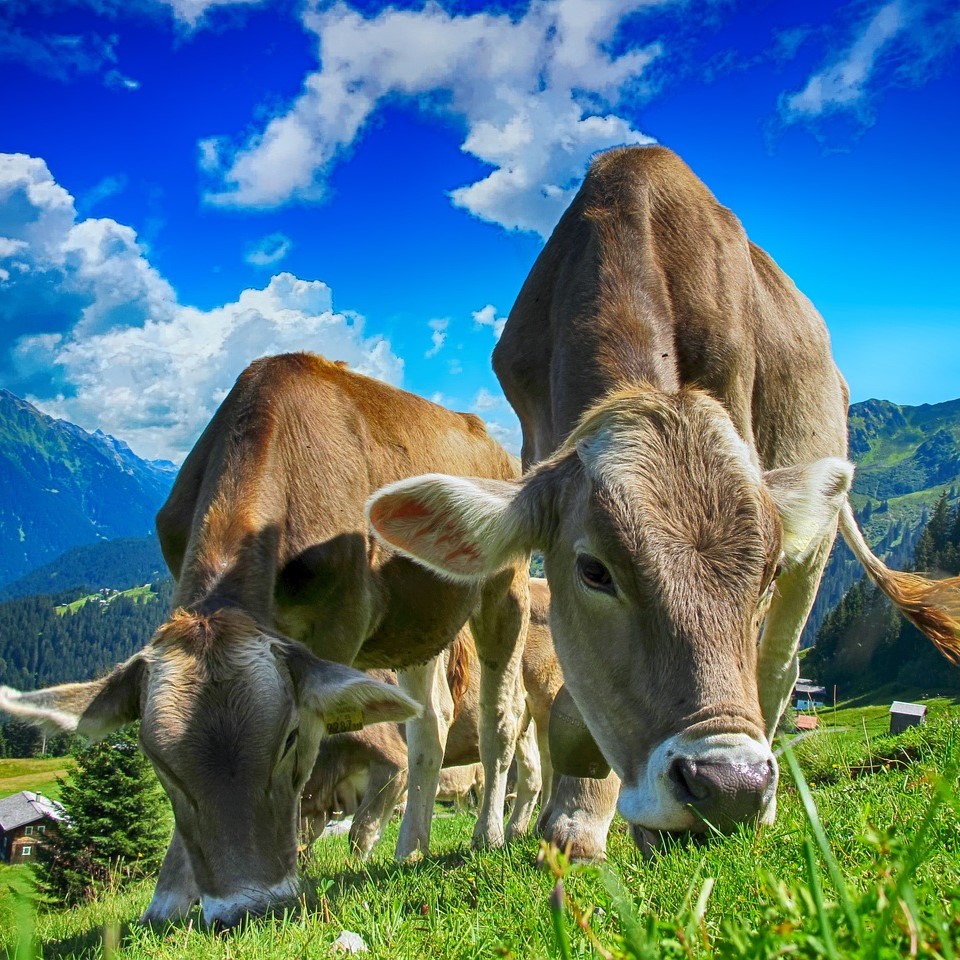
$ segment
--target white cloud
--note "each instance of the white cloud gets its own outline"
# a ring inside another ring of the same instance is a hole
[[[292,242],[289,237],[279,232],[275,232],[262,238],[255,243],[249,246],[244,259],[249,264],[260,267],[273,266],[286,257],[292,246]]]
[[[485,420],[488,431],[500,444],[512,454],[519,457],[521,453],[522,443],[522,431],[518,420],[510,414],[507,418],[506,422]]]
[[[247,6],[259,5],[264,0],[155,0],[160,6],[169,8],[174,15],[176,19],[192,28],[199,27],[205,19],[208,11],[215,8],[238,5]]]
[[[495,339],[499,340],[507,321],[507,317],[497,317],[497,313],[496,309],[493,305],[489,304],[479,310],[472,313],[472,317],[476,326],[485,326],[491,328],[494,335]]]
[[[80,211],[87,212],[102,201],[122,192],[127,187],[127,179],[125,175],[103,177],[100,181],[78,199],[77,206]]]
[[[384,338],[365,336],[363,317],[333,310],[331,289],[319,280],[302,280],[286,272],[274,276],[264,288],[244,290],[235,301],[207,311],[180,304],[170,286],[145,259],[132,229],[109,219],[77,220],[72,196],[54,181],[43,161],[19,155],[0,155],[0,249],[5,273],[3,308],[8,314],[36,308],[41,292],[52,306],[50,314],[68,317],[61,331],[21,337],[12,351],[13,373],[23,379],[40,376],[55,386],[34,392],[30,399],[46,411],[91,429],[99,427],[126,440],[141,455],[179,460],[188,450],[242,369],[257,356],[307,348],[347,362],[358,371],[399,384],[404,364]]]
[[[471,408],[475,413],[483,413],[493,409],[502,408],[507,406],[505,398],[500,394],[495,394],[485,388],[480,388],[473,401]]]
[[[0,307],[0,318],[9,319],[18,311],[35,308],[54,299],[71,298],[80,311],[77,334],[92,334],[118,323],[139,324],[149,318],[169,317],[177,299],[172,288],[147,261],[132,229],[109,218],[78,220],[74,198],[54,181],[44,161],[21,154],[0,154],[0,248],[7,251],[5,269],[16,268],[20,282],[13,291],[6,291]],[[13,245],[20,251],[9,253]]]
[[[428,326],[432,331],[431,335],[432,347],[425,352],[425,358],[431,358],[437,355],[443,347],[446,341],[448,335],[447,330],[449,323],[449,319],[436,319],[429,321]]]
[[[884,48],[904,27],[903,9],[899,0],[894,0],[881,8],[872,18],[864,31],[839,60],[810,77],[804,89],[784,98],[783,109],[786,116],[817,116],[828,111],[853,108],[862,97],[879,55]]]
[[[344,2],[309,9],[304,22],[318,37],[321,68],[306,77],[299,98],[238,149],[218,137],[201,142],[202,168],[219,180],[207,199],[216,204],[245,207],[272,207],[294,200],[322,200],[328,170],[357,138],[376,109],[389,98],[402,97],[461,121],[466,129],[461,149],[493,167],[488,177],[452,190],[451,200],[478,217],[508,227],[548,234],[576,191],[590,156],[599,149],[622,143],[652,142],[615,111],[636,96],[645,68],[661,52],[655,43],[616,54],[609,52],[621,22],[640,9],[656,5],[656,0],[531,0],[522,18],[484,12],[454,16],[432,1],[417,11],[389,8],[368,19]]]
[[[801,90],[781,96],[779,106],[780,116],[785,123],[816,122],[822,118],[846,112],[868,123],[871,100],[883,87],[892,85],[915,86],[929,79],[937,63],[960,44],[960,16],[946,4],[933,0],[891,0],[875,10],[870,17],[857,25],[849,45],[839,53],[834,52],[822,68],[810,76]]]

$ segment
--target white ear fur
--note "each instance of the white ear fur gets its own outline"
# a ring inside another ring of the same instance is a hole
[[[139,699],[145,661],[138,653],[103,679],[86,683],[70,683],[31,692],[21,692],[8,687],[0,687],[0,709],[46,730],[76,732],[92,740],[97,740],[139,717]]]
[[[832,528],[848,495],[853,476],[853,465],[844,460],[830,457],[808,464],[769,471],[764,474],[765,483],[780,515],[783,526],[783,547],[785,560],[788,567],[802,561]]]
[[[520,486],[514,483],[484,479],[469,479],[436,474],[431,474],[400,481],[377,491],[367,503],[367,515],[374,533],[387,545],[448,579],[468,582],[485,577],[504,567],[531,547],[513,508]]]
[[[397,687],[378,680],[358,670],[310,656],[299,656],[291,666],[292,670],[303,670],[307,674],[294,678],[299,692],[298,698],[301,709],[309,710],[321,719],[327,733],[342,733],[376,723],[403,721],[422,714],[422,707]]]

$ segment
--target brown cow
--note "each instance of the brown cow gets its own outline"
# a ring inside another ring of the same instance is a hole
[[[960,654],[960,579],[939,584],[891,571],[867,549],[847,500],[853,469],[846,459],[847,388],[831,357],[827,330],[816,310],[679,158],[665,148],[619,148],[599,157],[537,260],[514,306],[494,354],[494,368],[522,424],[525,477],[519,485],[429,477],[400,482],[374,498],[369,512],[381,537],[440,572],[469,581],[534,548],[542,550],[552,593],[551,627],[567,684],[591,732],[622,782],[619,805],[641,845],[656,841],[655,831],[697,831],[774,818],[777,769],[769,744],[797,674],[796,649],[837,528],[884,592],[952,658]],[[595,814],[612,789],[576,800]]]
[[[384,548],[370,536],[363,507],[370,494],[383,484],[432,469],[508,480],[517,476],[517,463],[487,434],[479,418],[450,411],[314,355],[294,354],[258,360],[242,374],[185,462],[156,522],[166,561],[177,578],[176,612],[147,647],[103,681],[25,694],[5,691],[0,707],[95,736],[140,717],[140,739],[173,803],[176,828],[146,920],[161,920],[181,914],[200,899],[206,921],[226,927],[296,893],[297,805],[324,733],[411,716],[420,702],[425,715],[410,723],[411,798],[398,843],[398,857],[410,857],[427,848],[432,808],[449,720],[449,706],[433,697],[437,654],[450,644],[468,616],[484,668],[482,676],[482,750],[488,787],[474,836],[476,843],[501,844],[506,778],[516,736],[515,701],[520,695],[518,639],[526,629],[528,594],[524,564],[477,584],[455,584]],[[405,668],[400,682],[409,696],[339,664]]]
[[[321,744],[315,769],[304,790],[300,811],[307,843],[320,833],[335,812],[354,815],[349,834],[351,852],[365,857],[381,835],[383,827],[406,790],[407,750],[402,724],[381,724],[328,738]],[[517,796],[507,828],[507,838],[525,833],[543,782],[547,788],[543,803],[546,807],[552,776],[546,732],[553,700],[563,681],[548,629],[549,591],[545,579],[530,579],[530,623],[523,650],[522,671],[529,724],[517,717],[524,729],[517,746]],[[459,774],[447,776],[446,789],[453,795],[474,786],[476,778],[471,769],[479,758],[479,710],[480,692],[476,651],[466,626],[449,652],[445,678],[454,706],[454,722],[450,728],[443,760],[444,773],[454,768]],[[393,682],[387,671],[371,671],[379,680]],[[442,772],[437,799],[443,799],[444,776]]]

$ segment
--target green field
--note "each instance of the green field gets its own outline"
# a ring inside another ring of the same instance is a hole
[[[46,796],[55,799],[59,798],[59,786],[56,781],[58,777],[65,777],[72,765],[70,758],[10,759],[0,759],[0,798],[22,790],[28,790],[42,793]]]
[[[777,825],[696,845],[678,843],[652,861],[644,861],[617,819],[609,843],[609,867],[566,867],[560,858],[536,866],[539,845],[532,837],[501,851],[473,852],[467,847],[473,820],[466,814],[435,820],[434,854],[417,866],[399,866],[390,858],[396,824],[366,865],[350,861],[343,836],[320,841],[306,870],[304,901],[289,914],[255,921],[224,937],[201,930],[199,916],[165,930],[146,930],[132,923],[149,901],[152,884],[140,883],[105,894],[97,901],[71,911],[43,907],[34,913],[27,900],[9,891],[8,875],[0,872],[0,945],[12,957],[120,957],[134,960],[334,957],[329,948],[343,929],[361,934],[371,960],[421,960],[425,958],[566,957],[692,958],[855,957],[960,957],[960,810],[956,790],[956,764],[960,757],[960,709],[943,699],[931,703],[931,722],[896,739],[883,736],[887,706],[860,705],[822,715],[828,729],[795,745],[818,814],[804,813],[804,794],[784,766]],[[35,929],[35,954],[27,948],[28,930]],[[563,898],[555,884],[563,876]]]
[[[150,583],[125,590],[112,593],[104,597],[99,593],[90,594],[79,598],[69,603],[56,606],[55,610],[58,615],[62,616],[67,613],[75,613],[90,602],[98,602],[102,600],[109,604],[118,598],[124,597],[138,603],[149,602],[157,598]]]

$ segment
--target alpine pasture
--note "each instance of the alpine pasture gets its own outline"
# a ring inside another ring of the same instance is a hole
[[[359,934],[371,959],[512,957],[714,958],[828,957],[833,958],[956,957],[960,951],[960,805],[956,792],[960,742],[960,707],[954,698],[929,698],[928,722],[895,738],[886,735],[888,700],[885,695],[820,713],[820,731],[796,741],[784,760],[777,823],[758,832],[744,830],[697,845],[678,843],[653,860],[644,861],[618,818],[611,833],[607,865],[569,867],[561,854],[529,837],[502,850],[475,852],[468,847],[474,818],[440,811],[434,825],[434,853],[416,866],[401,866],[392,859],[396,820],[367,863],[350,861],[344,836],[321,838],[309,858],[301,904],[282,914],[254,920],[224,937],[204,931],[196,913],[185,923],[154,930],[135,923],[150,898],[151,883],[124,884],[122,876],[93,902],[69,911],[32,902],[28,868],[4,868],[0,874],[0,947],[12,958],[224,959],[343,956],[334,945],[344,930]]]

